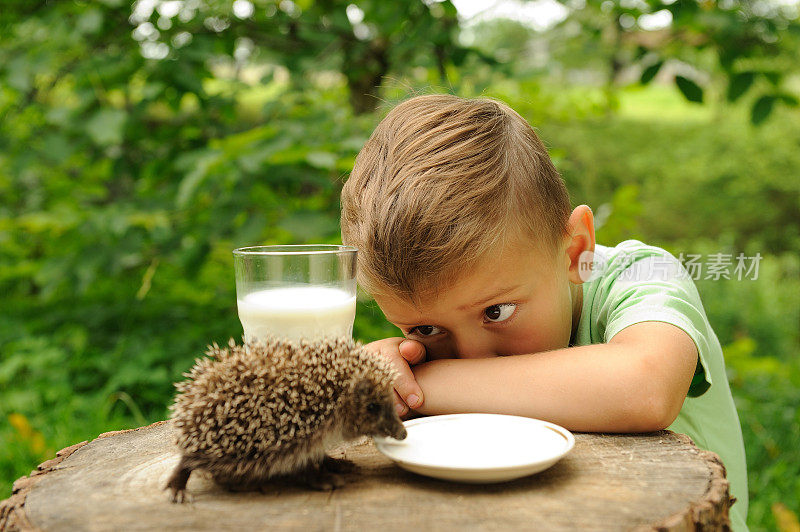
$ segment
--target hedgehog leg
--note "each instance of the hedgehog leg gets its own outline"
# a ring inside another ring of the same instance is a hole
[[[188,464],[188,460],[183,456],[176,467],[167,483],[163,489],[167,489],[171,490],[171,501],[174,503],[190,502],[190,498],[186,493],[186,485],[190,476],[192,469]]]
[[[325,469],[330,472],[337,473],[347,473],[355,471],[359,468],[353,461],[343,458],[335,458],[326,454],[323,459],[322,466]]]
[[[322,466],[322,462],[309,464],[305,469],[301,470],[293,475],[294,480],[308,487],[315,489],[326,491],[341,487],[345,484],[344,478],[337,474],[327,470]]]

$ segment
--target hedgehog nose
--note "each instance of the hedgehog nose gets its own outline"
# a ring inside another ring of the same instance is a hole
[[[402,423],[397,423],[392,429],[389,435],[394,438],[398,440],[404,440],[407,436],[407,431]]]

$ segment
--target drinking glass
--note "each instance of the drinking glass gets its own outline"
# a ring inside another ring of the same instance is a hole
[[[351,336],[356,308],[356,248],[350,246],[316,245],[281,245],[244,247],[233,250],[238,313],[247,341],[263,338],[269,334],[294,340],[303,338],[311,340],[327,336]]]

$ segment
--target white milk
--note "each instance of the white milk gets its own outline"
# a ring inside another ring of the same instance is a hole
[[[302,336],[309,339],[324,336],[352,336],[352,328],[356,310],[356,297],[340,289],[315,286],[293,287],[263,290],[248,294],[242,299],[237,300],[239,317],[244,329],[245,336],[248,340],[269,334],[299,340]]]

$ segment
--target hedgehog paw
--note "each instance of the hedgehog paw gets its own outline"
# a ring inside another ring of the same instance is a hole
[[[326,491],[342,487],[346,483],[343,477],[335,473],[324,471],[320,471],[318,474],[308,479],[308,485],[315,489]]]
[[[180,503],[180,504],[193,502],[191,495],[187,493],[185,489],[179,489],[174,491],[173,489],[169,500],[173,503]]]
[[[189,497],[186,493],[186,486],[192,470],[188,467],[186,458],[184,457],[173,472],[164,489],[171,492],[170,500],[175,503],[191,502]]]
[[[325,454],[322,464],[322,468],[333,473],[349,473],[358,469],[358,467],[353,461],[343,458],[336,458],[326,455]]]
[[[319,466],[315,467],[312,466],[302,471],[296,475],[295,479],[305,486],[315,489],[325,491],[332,490],[344,486],[345,482],[344,478],[340,475],[336,473],[328,471]]]

